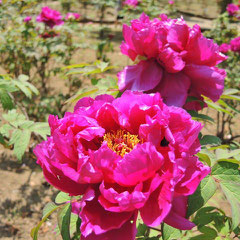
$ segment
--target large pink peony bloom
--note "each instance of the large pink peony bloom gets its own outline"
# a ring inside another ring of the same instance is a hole
[[[64,24],[63,18],[60,13],[60,12],[57,11],[52,9],[47,6],[45,7],[43,7],[41,12],[39,16],[37,17],[37,21],[45,23],[48,27],[52,28],[57,25],[61,25]]]
[[[240,36],[236,38],[235,38],[230,41],[231,50],[234,52],[238,52],[240,55]]]
[[[227,9],[226,9],[228,13],[230,16],[234,16],[239,10],[239,9],[238,5],[231,3],[233,4],[228,4],[227,7]]]
[[[121,45],[121,52],[129,57],[134,61],[138,61],[138,64],[126,67],[118,75],[118,84],[121,91],[127,90],[125,89],[153,92],[159,91],[167,105],[174,105],[180,107],[184,105],[188,96],[196,97],[199,101],[204,99],[200,95],[204,95],[216,102],[222,93],[224,86],[225,71],[217,69],[215,66],[227,58],[219,51],[219,47],[211,40],[204,37],[201,33],[200,27],[196,25],[192,28],[188,27],[183,19],[168,19],[166,15],[161,15],[161,19],[154,19],[150,21],[149,17],[143,13],[139,19],[132,20],[131,26],[123,25],[123,33],[125,41]],[[185,105],[189,109],[201,110],[201,104],[197,101]]]
[[[138,0],[125,0],[123,3],[123,5],[127,5],[132,7],[135,8],[138,4],[139,3]]]
[[[82,201],[73,207],[75,213],[79,213],[82,222],[81,226],[82,240],[134,240],[136,233],[136,218],[139,211],[145,224],[149,226],[158,226],[163,221],[178,229],[190,229],[195,225],[186,219],[187,201],[187,196],[193,194],[200,182],[210,171],[209,167],[203,165],[195,155],[200,149],[198,135],[202,125],[198,122],[192,120],[190,115],[183,109],[175,107],[168,107],[163,103],[159,93],[153,94],[126,91],[120,98],[116,99],[108,95],[97,96],[95,100],[91,98],[83,98],[77,104],[73,113],[66,113],[63,119],[53,116],[48,117],[51,130],[51,135],[48,139],[37,146],[34,151],[37,157],[37,163],[41,165],[46,180],[55,187],[72,195],[83,195]]]

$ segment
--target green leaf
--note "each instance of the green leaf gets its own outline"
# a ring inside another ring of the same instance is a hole
[[[210,175],[208,175],[202,180],[194,194],[189,196],[188,199],[188,207],[187,214],[188,218],[190,216],[199,209],[206,204],[209,199],[213,196],[216,191],[216,186],[215,182]]]
[[[223,112],[228,114],[232,116],[233,116],[233,114],[227,110],[216,104],[211,101],[207,100],[204,101],[208,104],[208,106],[220,112]]]
[[[64,239],[62,240],[70,240],[70,233],[69,229],[70,225],[71,209],[71,203],[67,203],[63,208],[59,209],[57,218],[58,220],[58,224],[62,238]]]
[[[223,95],[230,95],[238,93],[240,91],[237,89],[229,89],[231,88],[224,90]]]
[[[48,123],[44,122],[35,122],[34,125],[33,125],[28,129],[31,131],[35,133],[40,135],[45,141],[48,134],[49,136],[50,134],[50,128]]]
[[[203,136],[200,140],[200,144],[203,145],[220,145],[221,143],[220,137],[219,139],[218,137],[211,135],[207,135]]]
[[[197,236],[195,236],[190,238],[190,240],[214,240],[218,235],[218,234],[215,229],[205,226],[202,227],[198,229],[198,230],[203,233],[205,233]]]
[[[68,193],[62,192],[60,191],[57,195],[55,199],[55,203],[60,204],[64,203],[71,200],[71,198]]]
[[[13,133],[11,138],[9,142],[9,144],[14,144],[14,154],[17,156],[18,160],[21,160],[23,155],[27,148],[29,144],[31,135],[31,131],[27,130],[24,130],[16,129]]]
[[[137,235],[136,236],[138,237],[145,236],[145,234],[148,228],[145,224],[139,223],[137,229]]]
[[[180,238],[182,234],[180,230],[172,227],[168,225],[165,222],[163,225],[163,230],[162,234],[163,240],[169,240],[178,239]]]
[[[201,114],[195,111],[189,110],[188,112],[192,117],[194,120],[200,121],[203,120],[201,121],[205,121],[209,122],[214,123],[214,119],[208,116],[209,115]]]
[[[50,202],[48,203],[44,206],[43,211],[42,219],[46,217],[49,213],[50,212],[58,206],[53,202]]]
[[[57,206],[53,203],[49,203],[44,207],[46,208],[45,211],[44,217],[42,219],[38,224],[38,225],[31,230],[31,237],[34,239],[32,240],[37,240],[38,238],[38,232],[41,226],[54,211],[61,207],[62,206]]]
[[[232,229],[234,229],[239,225],[240,221],[240,190],[239,192],[240,186],[240,175],[239,166],[240,165],[229,162],[218,162],[218,164],[214,165],[213,169],[212,170],[212,175],[218,180],[221,187],[225,195],[231,206],[232,212]]]
[[[2,104],[3,108],[4,109],[6,109],[10,110],[14,108],[14,104],[12,100],[7,91],[6,91],[2,89],[0,89],[0,100]]]

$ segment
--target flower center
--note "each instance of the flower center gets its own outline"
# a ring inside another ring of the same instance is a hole
[[[129,132],[120,129],[120,130],[110,132],[105,134],[103,138],[107,143],[108,147],[119,155],[123,157],[126,153],[128,153],[141,141],[138,137],[137,135],[130,134]]]

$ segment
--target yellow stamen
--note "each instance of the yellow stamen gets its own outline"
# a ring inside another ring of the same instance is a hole
[[[130,134],[129,132],[120,129],[120,130],[110,132],[105,134],[103,138],[107,143],[109,148],[115,152],[119,155],[123,157],[125,154],[130,152],[140,141],[140,140],[137,135]]]

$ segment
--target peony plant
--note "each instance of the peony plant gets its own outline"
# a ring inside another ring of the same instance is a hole
[[[136,220],[138,212],[147,226],[155,227],[160,225],[163,221],[172,226],[184,230],[191,229],[196,225],[186,219],[187,207],[187,196],[193,194],[202,179],[210,172],[210,168],[202,164],[194,154],[200,151],[198,135],[202,127],[200,123],[192,120],[190,115],[183,109],[175,107],[169,107],[163,103],[159,93],[153,94],[126,91],[120,98],[116,99],[109,95],[102,95],[95,98],[84,98],[78,101],[73,113],[68,113],[61,119],[55,116],[50,115],[49,120],[51,135],[48,139],[37,146],[34,151],[37,157],[37,162],[42,167],[44,175],[49,183],[60,190],[68,193],[73,196],[83,195],[82,200],[74,205],[74,211],[78,213],[82,221],[81,227],[82,239],[135,239],[136,233]]]
[[[222,69],[215,66],[228,58],[220,52],[218,45],[211,40],[204,37],[201,32],[200,28],[197,24],[191,29],[182,18],[176,19],[170,19],[165,15],[161,15],[160,19],[156,18],[151,21],[148,16],[143,13],[139,19],[131,20],[131,26],[123,25],[123,31],[124,41],[121,45],[121,52],[126,55],[133,61],[135,61],[135,65],[125,67],[118,75],[118,84],[120,91],[128,90],[139,90],[147,92],[160,92],[164,102],[168,105],[172,105],[188,109],[199,110],[203,107],[199,102],[203,100],[202,94],[214,101],[218,100],[223,91],[226,72]],[[186,103],[187,97],[195,97],[198,101],[194,101]]]
[[[54,203],[45,206],[43,218],[38,225],[31,233],[33,239],[37,239],[38,229],[53,211],[58,210],[58,227],[54,230],[60,233],[63,239],[104,240],[194,239],[218,239],[221,235],[227,239],[240,234],[239,219],[236,213],[239,209],[239,150],[232,151],[221,145],[221,139],[215,136],[204,135],[200,132],[203,126],[197,119],[205,122],[212,121],[211,117],[191,110],[199,110],[208,104],[228,115],[228,111],[211,101],[218,101],[226,105],[224,101],[220,99],[221,95],[228,99],[238,99],[234,88],[222,95],[226,71],[217,67],[218,63],[224,64],[227,58],[223,53],[230,49],[230,45],[226,44],[220,47],[201,33],[200,27],[196,25],[190,28],[183,19],[170,19],[165,14],[152,20],[143,13],[139,19],[132,20],[131,26],[123,25],[124,41],[121,46],[121,51],[134,61],[134,65],[128,66],[118,74],[119,93],[114,78],[99,79],[95,74],[103,72],[112,67],[105,63],[96,62],[96,67],[84,69],[84,64],[69,66],[69,74],[80,73],[88,75],[93,74],[92,81],[93,87],[72,96],[71,100],[78,99],[73,112],[68,112],[61,118],[53,115],[49,115],[50,137],[35,147],[34,153],[46,179],[50,184],[61,191],[57,196]],[[232,219],[221,209],[215,206],[204,206],[215,193],[219,186],[232,207]],[[76,229],[75,234],[70,233],[72,228]],[[96,95],[105,91],[110,94]],[[84,97],[91,94],[96,98]]]

